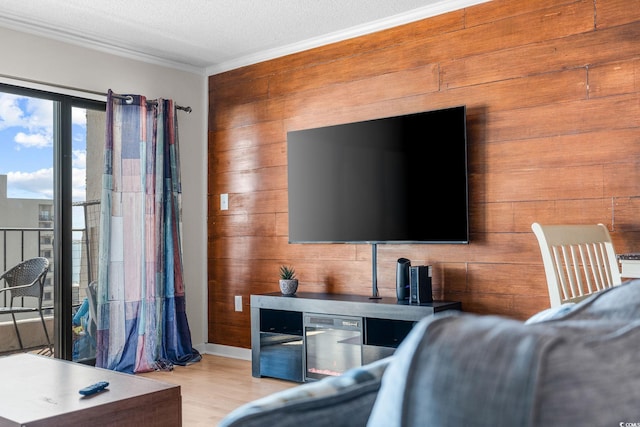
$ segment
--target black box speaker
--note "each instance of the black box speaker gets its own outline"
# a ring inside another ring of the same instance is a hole
[[[403,258],[399,258],[397,261],[396,280],[396,284],[397,300],[402,301],[409,300],[410,289],[409,282],[409,277],[410,273],[409,271],[411,263],[409,259]]]
[[[409,279],[410,283],[410,291],[409,302],[419,304],[433,302],[431,276],[431,266],[411,266],[410,269]]]

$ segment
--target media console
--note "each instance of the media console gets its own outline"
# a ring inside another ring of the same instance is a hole
[[[430,303],[414,304],[386,297],[374,299],[365,296],[299,292],[293,296],[284,296],[279,292],[266,294],[251,295],[252,377],[264,376],[300,382],[310,381],[330,375],[337,375],[353,367],[364,365],[392,354],[414,325],[423,318],[445,310],[461,310],[461,301],[434,301]]]

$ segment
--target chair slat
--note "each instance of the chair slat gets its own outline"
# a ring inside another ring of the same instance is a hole
[[[609,232],[603,224],[591,225],[541,225],[534,222],[532,229],[538,240],[542,256],[549,293],[550,301],[552,307],[568,302],[576,302],[594,293],[621,284],[621,277],[614,249]]]

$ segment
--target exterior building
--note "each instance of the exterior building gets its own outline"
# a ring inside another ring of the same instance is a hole
[[[53,232],[54,210],[53,199],[39,199],[7,198],[7,175],[0,175],[0,269],[4,271],[25,259],[38,256],[48,258],[50,262],[50,271],[47,275],[43,305],[53,306],[53,273],[55,266],[53,255]],[[0,306],[5,302],[0,301]]]

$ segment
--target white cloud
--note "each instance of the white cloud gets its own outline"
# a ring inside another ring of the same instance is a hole
[[[32,172],[9,172],[7,175],[8,186],[11,190],[9,197],[44,199],[53,199],[53,168],[47,168]],[[85,200],[86,196],[86,169],[72,168],[72,200],[77,201]]]
[[[25,130],[16,133],[14,140],[18,145],[16,148],[18,151],[22,147],[28,148],[32,147],[36,148],[51,147],[53,131],[52,127],[53,121],[53,101],[15,95],[6,93],[0,93],[0,130],[11,128],[19,128]]]
[[[76,168],[85,169],[86,169],[86,150],[73,150],[72,153],[72,166]]]
[[[33,132],[36,131],[40,132],[44,129],[48,133],[52,133],[53,116],[53,101],[27,97],[25,98],[26,102],[25,108],[27,123],[26,127]]]
[[[20,98],[15,95],[0,92],[0,130],[10,127],[20,125],[24,120],[23,110],[19,107],[17,100]]]
[[[32,98],[5,93],[0,92],[0,129],[5,129],[11,127],[22,127],[28,129],[30,133],[51,133],[51,129],[53,121],[53,101],[36,98]]]
[[[47,168],[32,172],[8,172],[7,177],[8,187],[10,188],[18,194],[31,194],[30,198],[40,198],[53,199],[53,168]],[[11,195],[8,196],[13,197],[17,197]],[[25,196],[19,196],[25,198]]]
[[[52,146],[52,142],[51,135],[37,134],[26,134],[22,132],[18,132],[15,136],[14,140],[20,147],[28,147],[43,148]]]
[[[76,125],[86,126],[86,119],[87,113],[85,109],[81,108],[73,107],[72,110],[72,122],[75,126]]]
[[[84,169],[72,168],[72,201],[82,201],[86,200],[86,170]]]

